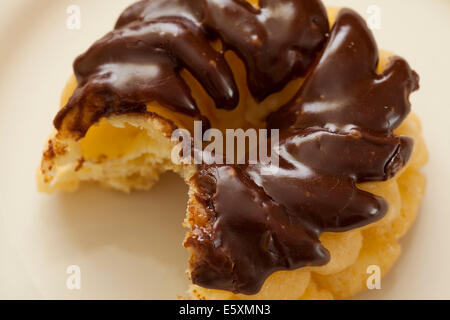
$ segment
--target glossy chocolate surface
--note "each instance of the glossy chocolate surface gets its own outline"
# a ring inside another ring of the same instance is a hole
[[[203,166],[194,178],[200,190],[197,197],[207,208],[211,220],[210,229],[198,228],[186,244],[195,250],[197,258],[192,262],[192,276],[194,283],[210,288],[218,288],[252,295],[259,291],[265,279],[276,270],[291,270],[306,266],[327,264],[330,256],[318,239],[322,232],[342,232],[369,224],[382,218],[388,210],[388,205],[383,199],[358,189],[355,183],[387,180],[395,175],[408,161],[413,147],[412,140],[392,133],[410,111],[409,94],[418,88],[418,77],[403,59],[395,57],[382,74],[377,74],[378,50],[374,40],[363,19],[353,11],[344,9],[340,13],[323,52],[297,95],[292,101],[268,118],[268,127],[281,129],[280,144],[277,148],[280,156],[279,169],[271,175],[265,174],[268,165],[261,164],[236,166],[220,165]]]
[[[61,128],[63,121],[71,111],[75,113],[75,121],[68,126],[71,131],[83,137],[89,126],[111,113],[145,112],[145,103],[155,100],[171,110],[199,117],[199,111],[188,86],[180,74],[181,69],[187,69],[200,83],[215,102],[217,109],[234,109],[239,101],[239,94],[232,72],[225,59],[224,55],[227,50],[233,50],[245,62],[249,89],[256,99],[260,100],[281,89],[291,80],[305,74],[325,41],[329,28],[328,21],[324,7],[319,0],[261,0],[259,10],[243,0],[145,0],[132,5],[121,15],[113,31],[98,41],[74,62],[74,68],[79,86],[68,103],[57,116],[54,122],[57,129]],[[223,48],[218,52],[210,44],[219,39]]]

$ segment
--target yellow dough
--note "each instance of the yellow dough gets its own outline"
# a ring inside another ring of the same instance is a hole
[[[192,285],[189,291],[190,298],[201,299],[340,299],[350,297],[364,290],[369,276],[367,268],[372,265],[378,265],[382,275],[387,273],[399,256],[401,249],[398,241],[407,231],[414,221],[425,190],[425,177],[419,170],[427,163],[427,152],[419,119],[412,113],[395,132],[413,138],[415,143],[412,156],[406,167],[390,181],[361,184],[360,188],[382,197],[389,202],[389,212],[382,220],[363,228],[342,233],[325,233],[319,239],[330,252],[331,260],[327,265],[318,267],[307,267],[292,271],[280,271],[269,277],[258,294],[250,296],[223,291],[207,289]],[[148,105],[149,114],[111,115],[90,128],[86,136],[77,141],[64,127],[58,132],[53,132],[48,141],[37,176],[38,189],[43,192],[74,191],[85,181],[94,181],[104,186],[125,192],[133,190],[148,190],[159,178],[161,174],[169,170],[179,173],[187,182],[196,169],[189,165],[174,165],[171,160],[171,152],[176,142],[171,141],[171,133],[177,127],[191,129],[191,118],[177,114],[169,113],[154,102]],[[227,53],[227,60],[235,73],[240,92],[241,100],[237,109],[232,112],[214,109],[214,104],[194,78],[188,72],[183,73],[202,111],[211,121],[213,126],[220,129],[229,128],[263,127],[265,117],[292,97],[302,84],[302,79],[292,81],[282,92],[274,94],[258,105],[248,91],[243,63],[232,53]],[[206,215],[194,196],[195,187],[190,185],[190,196],[185,224],[187,228]],[[62,95],[61,105],[64,106],[76,87],[76,79],[71,77]],[[380,52],[379,72],[387,65],[391,53]],[[333,23],[338,10],[329,8],[329,20]]]

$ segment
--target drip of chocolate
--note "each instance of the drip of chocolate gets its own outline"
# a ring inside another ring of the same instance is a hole
[[[65,119],[70,118],[64,125],[73,133],[80,137],[84,136],[88,128],[102,117],[114,113],[146,112],[146,103],[155,100],[171,110],[196,117],[202,117],[188,86],[180,75],[181,70],[186,69],[196,78],[215,102],[217,108],[230,110],[236,107],[239,101],[239,94],[232,72],[225,59],[226,50],[232,50],[245,62],[249,89],[255,98],[260,101],[272,93],[280,90],[293,78],[305,75],[325,41],[329,31],[328,21],[325,9],[319,0],[260,0],[260,9],[256,9],[244,0],[149,0],[138,2],[130,7],[121,15],[114,30],[98,41],[84,54],[75,61],[74,66],[78,87],[66,106],[57,115],[54,122],[56,128],[60,130]],[[211,43],[219,39],[224,47],[219,51],[213,49]]]
[[[408,162],[414,142],[406,137],[393,135],[393,131],[410,112],[409,94],[418,88],[418,76],[402,58],[394,57],[382,75],[377,73],[378,49],[370,31],[361,17],[352,10],[342,9],[322,53],[313,66],[297,96],[290,102],[268,118],[268,128],[280,128],[280,144],[271,151],[280,154],[279,167],[269,176],[270,164],[224,165],[203,165],[193,179],[199,191],[196,196],[206,209],[208,220],[206,224],[195,226],[185,244],[193,250],[191,262],[191,275],[194,283],[207,288],[222,289],[247,294],[257,293],[268,276],[277,270],[291,270],[306,266],[324,265],[330,260],[329,254],[319,241],[319,236],[324,232],[342,232],[369,224],[382,218],[389,209],[386,201],[376,196],[358,189],[355,184],[368,181],[383,181],[392,177]]]

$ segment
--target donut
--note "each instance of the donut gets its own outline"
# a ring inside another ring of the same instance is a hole
[[[76,191],[84,181],[95,181],[106,187],[126,192],[150,189],[165,171],[177,172],[189,186],[189,198],[184,226],[188,229],[183,245],[190,253],[188,274],[192,282],[187,297],[197,299],[340,299],[351,297],[367,288],[368,270],[375,265],[384,277],[400,254],[399,240],[413,224],[424,193],[426,181],[420,170],[427,162],[427,152],[419,119],[411,111],[410,94],[419,89],[419,76],[404,59],[386,51],[380,51],[364,19],[351,9],[325,8],[320,0],[144,0],[131,5],[121,14],[113,30],[95,43],[74,61],[74,72],[62,94],[61,107],[54,120],[54,131],[48,140],[37,175],[38,189],[43,192]],[[201,134],[210,130],[228,134],[229,129],[278,133],[258,142],[257,149],[267,149],[279,159],[275,164],[260,155],[250,160],[251,147],[247,148],[243,161],[236,161],[234,150],[226,148],[225,154],[195,147],[195,131],[199,122]],[[173,154],[180,142],[173,138],[175,132],[187,132],[189,146],[194,145],[185,162],[173,161]],[[202,162],[192,161],[200,153]]]

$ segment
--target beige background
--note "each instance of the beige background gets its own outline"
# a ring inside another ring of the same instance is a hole
[[[0,240],[0,298],[176,298],[177,294],[183,294],[187,284],[184,273],[187,255],[180,245],[184,234],[181,224],[184,214],[187,188],[176,175],[168,175],[150,192],[125,195],[91,186],[84,187],[77,194],[43,196],[35,191],[34,175],[45,140],[52,127],[51,122],[58,106],[59,95],[70,72],[73,59],[112,27],[120,12],[132,0],[0,0]],[[413,299],[450,298],[450,105],[447,98],[450,69],[450,0],[359,0],[349,1],[328,0],[326,4],[353,7],[366,17],[368,5],[378,5],[382,10],[381,29],[375,32],[380,47],[392,50],[405,57],[421,76],[421,91],[413,95],[413,109],[422,119],[431,157],[426,171],[429,181],[426,197],[417,223],[403,242],[404,253],[393,270],[382,282],[382,290],[364,293],[360,298]],[[66,27],[66,9],[69,4],[79,4],[82,14],[82,29],[70,31]],[[80,291],[69,291],[65,286],[68,265],[80,265],[82,274],[82,287]]]

